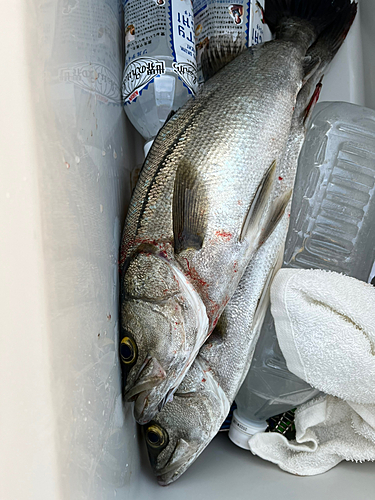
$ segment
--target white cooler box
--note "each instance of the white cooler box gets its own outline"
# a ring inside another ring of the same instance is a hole
[[[130,171],[142,158],[142,141],[127,120],[119,102],[122,67],[122,44],[120,0],[3,0],[0,5],[0,49],[3,72],[0,80],[1,139],[0,212],[4,220],[0,225],[0,319],[0,500],[68,500],[189,499],[200,500],[265,499],[375,499],[375,464],[342,463],[322,476],[302,478],[293,476],[233,445],[226,435],[218,435],[189,470],[173,485],[161,488],[152,475],[141,436],[132,418],[131,404],[122,409],[120,369],[117,350],[118,334],[118,253],[121,230],[130,193]],[[360,0],[359,14],[347,39],[325,79],[321,100],[343,100],[375,108],[375,0]]]

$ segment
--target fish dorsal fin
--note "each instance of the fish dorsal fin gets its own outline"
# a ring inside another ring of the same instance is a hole
[[[206,201],[204,184],[200,181],[197,169],[188,160],[183,160],[177,169],[173,196],[173,219],[174,249],[177,254],[187,249],[192,249],[199,250],[202,246],[207,224],[206,217]]]
[[[232,34],[226,34],[214,36],[211,37],[202,54],[201,58],[202,74],[203,72],[204,81],[206,81],[217,73],[221,69],[238,56],[245,48],[246,39],[243,33],[238,33],[236,38],[234,39]]]
[[[263,219],[273,188],[276,172],[276,161],[273,161],[263,177],[258,187],[243,223],[239,239],[241,243],[246,238],[250,241],[254,240],[259,232],[262,218]]]

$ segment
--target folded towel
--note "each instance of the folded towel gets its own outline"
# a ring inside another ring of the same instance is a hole
[[[375,287],[362,281],[333,272],[314,270],[281,269],[274,279],[271,290],[271,311],[274,318],[277,337],[289,370],[315,387],[328,394],[357,403],[375,403]]]
[[[327,271],[282,269],[277,274],[271,288],[271,310],[274,317],[277,336],[289,370],[328,395],[314,399],[298,408],[295,416],[296,438],[293,442],[276,433],[258,433],[248,441],[252,452],[279,465],[283,470],[300,475],[311,475],[325,472],[343,460],[375,460],[375,287],[350,277]]]
[[[250,438],[249,445],[252,453],[274,463],[287,472],[302,476],[314,475],[324,473],[344,460],[358,462],[375,460],[375,405],[361,405],[360,412],[353,408],[351,404],[332,396],[324,395],[302,405],[297,410],[295,415],[296,439],[289,441],[281,434],[275,432],[269,433],[258,433]]]

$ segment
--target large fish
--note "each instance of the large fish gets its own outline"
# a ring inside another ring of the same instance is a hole
[[[202,345],[215,326],[225,306],[233,294],[252,256],[273,230],[289,201],[290,191],[278,198],[272,197],[277,180],[276,168],[282,157],[288,137],[297,96],[307,72],[313,70],[318,62],[306,62],[306,53],[321,31],[341,12],[352,9],[350,0],[319,0],[312,2],[297,0],[268,0],[266,15],[270,27],[278,32],[276,40],[245,51],[208,81],[196,99],[192,99],[169,120],[157,136],[145,162],[132,198],[124,229],[121,252],[121,338],[120,351],[124,374],[125,398],[135,400],[134,415],[139,423],[146,423],[160,410],[179,385]]]
[[[258,251],[247,268],[234,295],[226,307],[213,333],[200,350],[192,366],[177,390],[172,401],[168,402],[162,410],[145,429],[145,437],[151,464],[160,484],[166,485],[178,479],[203,451],[217,433],[248,371],[269,300],[269,285],[282,260],[284,244],[289,220],[287,211],[272,235]],[[278,171],[278,176],[283,179],[274,194],[275,198],[293,185],[300,151],[305,136],[307,121],[318,98],[321,86],[321,79],[327,66],[337,51],[343,40],[341,36],[343,24],[348,28],[352,19],[339,19],[336,29],[341,33],[337,44],[336,34],[329,31],[321,36],[318,41],[307,53],[311,61],[319,61],[313,73],[298,95],[290,133],[282,162]]]

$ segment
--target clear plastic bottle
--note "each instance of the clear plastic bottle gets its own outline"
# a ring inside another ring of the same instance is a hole
[[[286,241],[283,267],[324,269],[339,272],[369,282],[374,279],[375,267],[375,111],[348,103],[333,102],[317,104],[300,156],[293,197],[288,235]],[[236,398],[237,409],[234,413],[230,434],[231,439],[238,445],[247,449],[249,435],[267,428],[266,419],[295,407],[317,395],[318,391],[288,371],[285,360],[278,345],[273,318],[268,309],[249,372]]]
[[[262,10],[259,5],[264,6],[264,0],[238,0],[234,3],[224,2],[221,0],[193,0],[194,7],[195,29],[198,76],[199,84],[203,84],[203,76],[201,68],[201,56],[211,37],[216,37],[231,34],[235,38],[239,35],[243,35],[246,46],[254,45],[271,39],[271,34],[268,28],[262,21]]]
[[[126,114],[134,126],[146,140],[145,151],[146,155],[155,136],[164,123],[171,111],[176,111],[197,91],[197,75],[195,45],[194,20],[191,0],[124,0],[125,36],[125,65],[123,77],[122,92]]]

